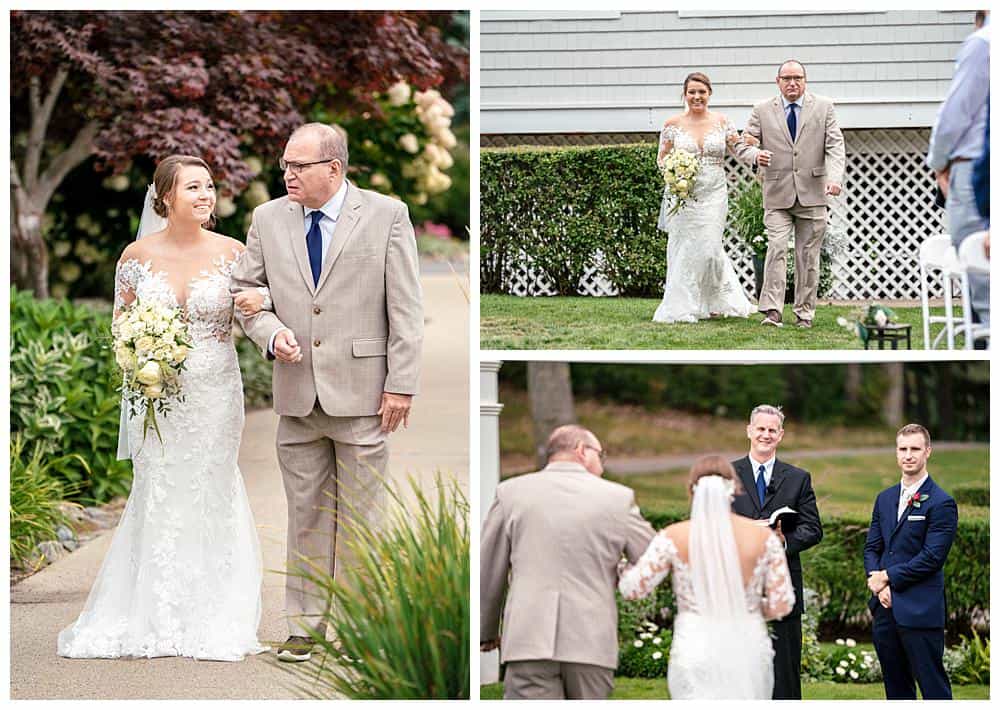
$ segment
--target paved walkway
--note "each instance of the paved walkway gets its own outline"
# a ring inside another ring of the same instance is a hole
[[[77,698],[82,699],[267,699],[294,698],[290,678],[273,660],[273,655],[251,657],[240,663],[204,662],[175,658],[124,660],[67,660],[55,655],[58,630],[72,622],[80,611],[112,538],[109,532],[82,546],[79,550],[11,588],[11,658],[10,677],[11,699]],[[468,334],[469,307],[454,274],[436,274],[422,276],[427,316],[420,395],[415,401],[409,429],[390,436],[392,479],[402,481],[410,473],[425,484],[432,481],[436,470],[456,476],[468,494],[469,388]],[[274,449],[277,417],[268,409],[248,413],[239,459],[259,533],[264,560],[263,611],[258,637],[263,640],[284,640],[286,629],[282,616],[284,576],[275,571],[282,569],[285,558],[286,505]]]
[[[689,467],[703,454],[680,454],[650,457],[609,457],[605,467],[609,474],[620,476],[637,476],[661,473],[668,470]],[[891,455],[892,450],[882,446],[877,447],[842,448],[793,451],[779,451],[779,457],[786,462],[798,462],[804,460],[837,456]],[[973,450],[985,448],[986,444],[971,442],[937,442],[932,445],[934,450],[942,451],[949,450]],[[746,455],[748,451],[744,450],[720,453],[729,460],[735,460]]]

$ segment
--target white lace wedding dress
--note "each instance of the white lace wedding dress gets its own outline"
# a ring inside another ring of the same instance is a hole
[[[258,539],[237,458],[244,421],[242,382],[231,334],[233,303],[228,284],[234,260],[221,259],[189,284],[189,294],[184,308],[194,344],[180,378],[185,401],[175,402],[167,415],[157,415],[163,444],[151,428],[144,441],[141,415],[129,419],[128,434],[134,469],[133,488],[109,549],[79,619],[58,635],[58,654],[64,657],[87,658],[185,656],[198,659],[234,661],[268,649],[257,642],[262,571]],[[150,264],[131,259],[120,263],[116,273],[115,306],[116,314],[129,295],[182,308],[163,272],[152,272]]]
[[[764,619],[783,616],[793,609],[795,594],[782,545],[775,535],[769,537],[747,584],[743,587],[731,523],[727,518],[728,536],[712,531],[714,542],[710,563],[716,567],[730,565],[730,573],[724,576],[716,569],[699,574],[693,557],[686,564],[679,556],[675,542],[662,531],[655,536],[638,562],[623,569],[619,582],[619,591],[627,600],[647,596],[673,570],[672,583],[677,606],[668,666],[668,685],[672,699],[771,699],[773,687],[773,649]],[[691,555],[695,554],[694,530],[696,513],[693,505]]]
[[[668,215],[674,201],[665,190],[658,220],[658,228],[669,233],[667,252],[667,270],[663,298],[653,317],[654,322],[694,322],[714,315],[746,317],[754,311],[754,307],[748,299],[723,246],[723,235],[727,217],[728,202],[724,160],[728,144],[738,135],[734,126],[728,121],[710,130],[703,139],[703,146],[699,146],[692,135],[679,126],[667,125],[661,132],[660,145],[672,141],[673,147],[699,156],[701,166],[691,198],[675,215]]]

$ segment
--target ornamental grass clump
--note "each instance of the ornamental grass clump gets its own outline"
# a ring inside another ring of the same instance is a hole
[[[296,677],[295,690],[314,699],[341,697],[356,699],[468,699],[470,691],[470,581],[468,501],[456,482],[437,475],[430,490],[423,489],[411,477],[407,496],[395,486],[387,485],[390,502],[382,523],[374,526],[365,515],[351,516],[361,521],[351,526],[349,546],[356,562],[347,570],[338,570],[338,579],[313,569],[296,573],[315,583],[329,603],[324,617],[332,640],[317,639],[318,662],[283,667]]]

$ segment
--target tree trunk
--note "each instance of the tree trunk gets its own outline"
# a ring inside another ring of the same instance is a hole
[[[862,379],[862,367],[860,363],[847,363],[846,367],[844,389],[845,387],[845,399],[848,405],[848,411],[853,412],[857,410],[860,396]]]
[[[883,400],[882,415],[883,421],[888,425],[894,428],[902,427],[904,416],[904,370],[902,362],[886,363],[882,366],[888,380],[889,385]]]
[[[953,370],[957,363],[941,362],[938,372],[940,378],[938,391],[939,395],[938,410],[939,414],[938,425],[938,431],[933,435],[941,439],[954,439],[956,430]]]
[[[533,424],[536,458],[539,469],[546,464],[545,447],[547,440],[553,429],[559,426],[575,422],[574,405],[570,377],[570,367],[568,363],[550,362],[528,362],[527,367],[527,376],[529,397]]]
[[[14,198],[11,204],[11,280],[21,290],[32,291],[36,298],[49,298],[48,280],[49,263],[47,246],[41,231],[42,211],[35,209],[22,188],[16,185],[12,191]]]

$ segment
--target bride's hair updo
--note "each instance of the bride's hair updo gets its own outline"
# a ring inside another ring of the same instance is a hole
[[[716,475],[732,482],[737,495],[742,492],[742,487],[733,467],[725,457],[713,454],[701,457],[695,461],[689,473],[688,490],[690,496],[695,485],[702,477]]]
[[[682,96],[686,96],[686,91],[690,82],[695,81],[704,84],[708,89],[710,96],[712,93],[712,87],[710,79],[704,73],[698,72],[693,72],[686,77],[683,84],[682,92]]]
[[[153,208],[156,214],[163,218],[167,217],[168,209],[164,199],[173,189],[175,185],[179,169],[184,166],[202,167],[212,176],[211,170],[206,162],[200,158],[195,156],[177,154],[169,156],[158,163],[153,178],[154,189],[156,194],[153,200]],[[214,226],[215,218],[213,214],[206,224],[210,228]]]

